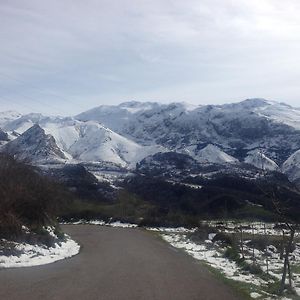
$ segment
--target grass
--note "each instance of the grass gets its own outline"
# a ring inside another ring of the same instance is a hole
[[[204,261],[200,261],[201,265],[202,265],[217,279],[227,285],[231,287],[237,296],[239,296],[246,300],[248,300],[252,299],[250,295],[250,293],[255,292],[260,292],[258,291],[257,290],[257,286],[247,283],[233,280],[226,277],[222,272],[215,268],[214,268],[205,262]]]
[[[219,281],[231,287],[234,294],[240,298],[247,300],[253,299],[250,295],[251,292],[257,291],[257,287],[255,285],[242,282],[233,280],[226,277],[222,272],[215,268],[211,266],[206,262],[201,260],[197,260],[197,263],[207,269],[213,276],[215,278]],[[169,245],[169,243],[163,239],[160,233],[158,232],[150,232],[154,235],[168,245]],[[186,254],[185,250],[178,247],[178,251]]]
[[[274,281],[278,280],[275,277],[268,274],[264,272],[260,266],[256,263],[248,263],[244,258],[240,257],[240,255],[238,249],[234,247],[227,247],[224,253],[224,257],[228,258],[228,259],[236,262],[236,263],[243,271],[248,272],[254,275],[255,275],[263,280],[267,282],[271,280]]]
[[[280,289],[280,280],[278,280],[273,283],[270,283],[266,291],[267,292],[274,295],[278,295],[278,293]],[[281,297],[288,297],[289,299],[298,300],[300,299],[300,296],[297,295],[295,291],[290,288],[291,287],[286,286],[286,288],[283,296]]]
[[[254,299],[250,296],[254,291],[262,296],[256,299],[265,299],[267,294],[269,298],[270,296],[274,296],[279,299],[278,293],[280,285],[280,281],[272,276],[266,274],[257,266],[253,267],[253,266],[241,260],[239,264],[245,271],[250,271],[249,268],[251,269],[253,274],[257,275],[266,281],[271,280],[275,281],[264,286],[257,286],[253,284],[234,280],[226,277],[221,271],[211,266],[207,262],[200,260],[196,261],[202,266],[203,266],[218,280],[231,287],[234,293],[239,297],[246,300]],[[290,297],[288,299],[299,300],[300,298],[292,290],[287,290],[284,296]],[[177,249],[185,254],[186,252],[182,249]],[[156,236],[160,236],[159,233],[155,233]]]
[[[197,263],[202,266],[210,272],[214,278],[215,278],[219,281],[231,287],[234,294],[240,298],[247,300],[254,299],[250,297],[250,293],[253,292],[256,287],[255,285],[251,284],[249,284],[237,281],[227,278],[222,272],[215,268],[214,268],[204,261],[198,260],[197,259]],[[169,245],[169,243],[163,239],[160,233],[158,232],[150,232],[154,235],[168,245]],[[185,250],[180,248],[176,249],[180,252],[186,254]]]
[[[300,274],[300,265],[291,265],[291,267],[292,273],[299,274]]]
[[[240,233],[238,232],[227,233],[223,232],[219,232],[215,237],[214,240],[218,241],[224,248],[224,256],[228,259],[235,261],[241,270],[254,275],[266,282],[260,286],[257,286],[250,283],[240,282],[226,277],[221,270],[211,266],[206,262],[202,261],[216,277],[232,287],[245,299],[251,299],[250,294],[254,292],[258,293],[262,296],[257,299],[264,299],[271,296],[277,299],[281,299],[278,295],[280,284],[280,280],[273,276],[263,271],[259,264],[249,262],[242,258],[239,251]],[[245,233],[243,235],[244,240],[248,240],[247,246],[253,247],[262,251],[269,245],[273,245],[277,247],[278,251],[282,246],[282,236],[278,235],[268,235],[267,239],[264,235]],[[208,234],[213,232],[216,233],[216,227],[203,223],[197,231],[189,234],[187,236],[196,243],[201,243],[208,238]],[[290,299],[300,299],[300,297],[295,294],[295,292],[287,287],[284,296]],[[295,274],[300,274],[300,266],[293,265],[291,271]]]

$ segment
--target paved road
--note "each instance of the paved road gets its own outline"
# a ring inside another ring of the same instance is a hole
[[[39,267],[0,270],[0,299],[13,300],[55,300],[145,300],[208,300],[212,299],[221,300],[238,299],[228,287],[214,279],[210,273],[192,258],[180,251],[177,251],[152,233],[137,229],[126,229],[84,225],[66,225],[63,229],[82,245],[82,250],[80,254],[70,259]]]

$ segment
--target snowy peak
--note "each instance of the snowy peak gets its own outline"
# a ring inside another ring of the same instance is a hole
[[[294,153],[283,163],[282,170],[288,177],[291,181],[299,180],[300,178],[300,150],[299,150]]]
[[[149,110],[160,106],[160,104],[155,102],[145,102],[132,101],[128,102],[124,102],[118,105],[119,108],[127,110],[129,113],[134,114],[139,113],[143,111]]]
[[[12,153],[16,153],[15,146],[21,142],[23,146],[26,144],[31,150],[35,142],[37,148],[42,146],[40,141],[47,136],[51,137],[51,142],[53,142],[53,149],[59,157],[73,161],[73,163],[80,162],[109,162],[124,167],[135,167],[136,162],[142,159],[146,156],[160,151],[164,151],[164,148],[160,146],[141,146],[128,138],[120,135],[96,121],[80,121],[72,118],[48,117],[38,114],[29,114],[21,117],[6,124],[6,128],[10,130],[10,134],[13,139],[17,139],[18,133],[22,136],[14,143],[7,147]]]
[[[64,161],[65,157],[64,153],[60,150],[56,143],[54,139],[51,135],[46,135],[45,132],[39,125],[35,124],[21,135],[14,140],[10,142],[3,147],[3,151],[16,156],[18,159],[31,161],[35,163],[54,162],[60,162]]]
[[[259,107],[269,105],[269,101],[263,98],[251,98],[244,100],[240,102],[243,106]]]
[[[133,101],[122,103],[116,106],[103,105],[92,109],[75,116],[76,120],[87,121],[97,121],[104,124],[104,125],[121,134],[130,134],[133,129],[138,131],[142,128],[135,128],[140,125],[147,119],[147,126],[152,125],[157,121],[161,122],[167,118],[175,118],[182,114],[196,109],[199,106],[187,104],[183,102],[179,103],[161,104],[154,102],[142,102]]]
[[[36,124],[37,124],[44,118],[42,114],[35,113],[31,113],[31,114],[22,115],[15,119],[9,121],[4,124],[3,129],[7,132],[11,132],[13,131],[19,134],[21,134]]]
[[[118,133],[143,145],[158,144],[167,148],[172,151],[180,151],[185,148],[189,148],[194,145],[199,146],[210,144],[217,144],[223,149],[231,149],[230,154],[241,160],[245,158],[244,154],[262,144],[268,157],[281,164],[292,153],[300,148],[300,110],[296,109],[284,104],[257,98],[231,104],[215,105],[191,106],[184,103],[176,103],[166,104],[133,102],[125,103],[115,106],[102,106],[77,116],[81,120],[96,120]]]
[[[75,159],[82,161],[87,161],[96,162],[100,161],[111,162],[124,167],[131,166],[133,167],[140,160],[149,155],[160,151],[164,151],[163,147],[155,146],[142,146],[118,134],[96,122],[90,121],[91,122],[86,122],[80,125],[80,138],[70,147],[69,151]]]
[[[112,106],[104,105],[92,109],[75,116],[76,119],[80,121],[96,121],[102,123],[113,130],[121,131],[125,124],[129,121],[131,113],[126,109],[118,106]]]
[[[195,155],[195,159],[202,163],[213,163],[217,164],[232,163],[236,163],[239,161],[238,160],[231,156],[227,154],[218,147],[214,145],[210,144],[208,145],[202,149]]]
[[[126,155],[130,150],[135,151],[137,145],[133,142],[130,141],[98,123],[90,121],[80,125],[79,128],[79,138],[69,149],[69,153],[71,153],[74,158],[81,161],[92,161],[96,162],[101,161],[111,162],[122,166],[126,166],[127,162]]]
[[[2,127],[8,122],[16,119],[22,116],[21,114],[15,111],[3,111],[5,112],[0,112],[0,127]]]
[[[269,105],[271,105],[269,101],[265,99],[261,98],[249,98],[251,99],[247,99],[236,104],[235,105],[240,107],[240,108],[252,110],[253,109],[255,109],[268,106]]]
[[[162,104],[155,102],[139,102],[135,101],[125,102],[118,105],[103,105],[82,113],[73,118],[49,117],[38,114],[21,115],[12,113],[3,113],[3,131],[8,133],[10,139],[21,140],[20,135],[37,123],[44,131],[35,141],[45,140],[44,135],[51,135],[54,139],[53,151],[58,153],[58,157],[62,157],[61,153],[73,163],[84,162],[110,162],[117,165],[134,168],[136,163],[149,155],[161,152],[171,152],[187,154],[201,163],[218,164],[227,164],[227,168],[238,168],[238,161],[243,161],[260,168],[262,163],[267,170],[276,170],[296,151],[300,149],[300,110],[285,104],[258,98],[244,100],[238,103],[219,105],[190,105],[183,102],[177,103]],[[264,155],[249,150],[261,148]],[[291,164],[285,163],[285,169],[291,170],[294,159]],[[28,139],[28,148],[33,147],[33,140]]]
[[[269,158],[264,154],[260,151],[257,150],[249,152],[249,155],[244,159],[245,163],[255,166],[257,168],[264,170],[275,171],[279,171],[279,167],[274,161]]]
[[[280,103],[276,102],[272,101],[274,102],[270,102],[270,105],[263,107],[255,109],[254,112],[261,116],[279,124],[284,124],[289,126],[297,130],[300,130],[300,109],[296,108],[294,108],[284,103]]]

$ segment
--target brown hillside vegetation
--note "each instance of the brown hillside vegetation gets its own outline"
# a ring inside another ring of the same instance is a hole
[[[44,225],[52,225],[61,202],[65,197],[65,191],[57,184],[44,177],[40,176],[33,168],[25,164],[21,163],[6,155],[0,155],[0,238],[14,238],[19,236],[22,231],[22,225],[26,226],[30,229],[36,230],[40,229]]]

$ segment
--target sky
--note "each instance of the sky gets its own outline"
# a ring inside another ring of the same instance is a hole
[[[116,104],[126,101],[156,101],[164,103],[182,101],[194,104],[217,104],[240,101],[244,99],[256,97],[285,102],[291,105],[300,107],[300,17],[300,1],[296,0],[135,0],[53,0],[49,1],[31,0],[0,0],[0,110],[16,110],[20,112],[39,112],[47,114],[73,115],[93,107],[105,104]]]

